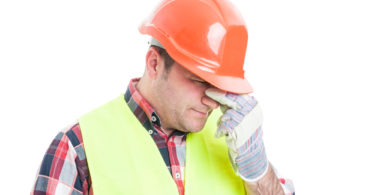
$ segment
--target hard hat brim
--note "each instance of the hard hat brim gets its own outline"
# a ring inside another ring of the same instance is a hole
[[[197,76],[201,78],[215,87],[225,91],[234,93],[239,94],[248,94],[253,92],[254,91],[252,87],[246,78],[241,78],[230,76],[223,75],[219,75],[209,71],[199,69],[199,66],[189,66],[187,61],[181,61],[181,58],[180,61],[175,60],[185,68]]]
[[[156,28],[151,28],[148,26],[141,24],[138,30],[143,34],[153,34],[155,39],[159,41],[160,43],[172,58],[174,60],[179,64],[192,73],[214,86],[222,90],[238,94],[248,94],[253,92],[253,88],[247,80],[246,78],[231,76],[226,75],[215,72],[211,69],[207,68],[207,66],[212,66],[212,64],[203,67],[204,60],[194,59],[183,53],[181,53],[181,50],[176,49],[171,40],[168,40],[167,36],[163,36],[162,33],[156,31]],[[153,33],[145,33],[148,31]]]

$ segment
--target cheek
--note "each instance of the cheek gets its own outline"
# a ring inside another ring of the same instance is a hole
[[[188,98],[194,94],[194,92],[193,87],[187,82],[183,80],[176,80],[173,82],[169,83],[167,87],[167,92],[168,90],[171,97],[169,98],[173,101],[183,102],[187,100],[184,99],[190,99]]]
[[[180,109],[181,111],[181,107],[184,95],[183,91],[179,90],[182,88],[175,84],[167,83],[163,89],[163,99],[164,105],[167,109],[168,107],[169,112],[174,112],[175,115]]]
[[[199,106],[202,104],[202,97],[204,96],[204,92],[207,87],[203,85],[198,84],[186,78],[174,78],[170,79],[166,87],[167,97],[165,97],[167,100],[167,104],[171,104],[168,106],[174,105],[175,109],[177,109],[176,112],[182,112],[182,111],[186,112],[188,109]]]
[[[199,105],[203,103],[201,102],[203,95],[204,91],[197,87],[198,86],[192,85],[191,84],[184,87],[180,95],[180,100],[185,104],[190,107],[194,107]]]
[[[204,93],[206,89],[206,87],[202,85],[194,83],[190,85],[188,91],[188,96],[190,96],[191,101],[194,101],[194,105],[201,104],[202,98],[205,94]]]
[[[173,86],[173,88],[171,87],[168,89],[165,98],[165,106],[168,107],[169,113],[171,117],[177,119],[178,117],[180,121],[182,117],[183,118],[185,117],[188,112],[190,108],[194,107],[197,103],[194,103],[194,96],[190,89],[185,87],[177,86]]]

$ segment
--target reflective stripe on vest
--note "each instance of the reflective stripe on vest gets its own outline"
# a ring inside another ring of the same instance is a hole
[[[178,195],[177,187],[166,166],[154,141],[137,119],[126,103],[122,94],[121,96],[110,102],[88,113],[80,118],[79,122],[82,133],[85,150],[92,183],[93,191],[95,195],[115,195],[129,194],[132,195]],[[224,139],[217,139],[213,136],[216,129],[216,122],[220,111],[212,113],[204,129],[197,133],[188,133],[186,142],[185,183],[185,195],[213,194],[218,195],[245,194],[244,186],[240,177],[236,176],[230,164],[226,145]]]

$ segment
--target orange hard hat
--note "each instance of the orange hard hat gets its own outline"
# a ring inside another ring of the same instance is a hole
[[[238,10],[228,0],[165,0],[160,3],[152,14],[140,25],[139,30],[142,34],[147,34],[158,40],[172,58],[186,69],[218,88],[227,91],[240,94],[251,93],[253,90],[250,84],[244,77],[244,72],[243,68],[247,44],[248,35],[245,23]]]

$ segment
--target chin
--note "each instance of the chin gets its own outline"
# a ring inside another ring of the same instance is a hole
[[[191,124],[191,122],[187,129],[187,132],[199,132],[204,128],[206,121],[205,119],[203,122],[198,122]]]
[[[186,132],[200,132],[204,127],[207,121],[207,119],[208,117],[197,116],[196,113],[192,112],[187,115],[186,114],[183,118],[181,117],[179,121],[180,127],[183,127],[185,133]]]
[[[203,128],[199,128],[193,129],[192,127],[189,131],[188,129],[188,132],[197,133],[195,132],[199,132],[204,128],[202,127]]]

